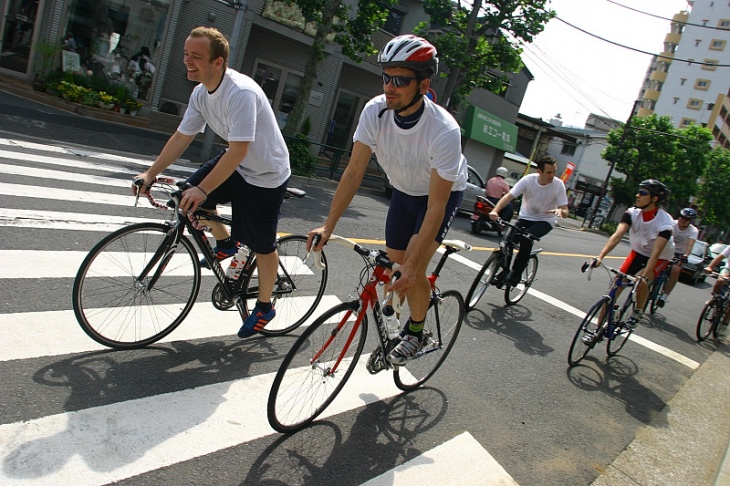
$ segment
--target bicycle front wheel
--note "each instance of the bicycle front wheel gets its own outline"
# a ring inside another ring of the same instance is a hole
[[[505,289],[504,299],[507,305],[513,305],[519,302],[527,292],[535,278],[538,266],[538,260],[536,255],[532,255],[528,261],[519,283],[515,286],[507,285]]]
[[[486,291],[500,267],[500,255],[496,250],[487,260],[479,271],[472,284],[467,294],[465,303],[467,312],[474,308]]]
[[[457,290],[449,290],[434,297],[428,310],[424,324],[424,340],[421,348],[414,359],[408,361],[406,366],[396,366],[394,374],[394,380],[397,387],[402,390],[409,391],[421,386],[437,371],[452,349],[460,331],[465,311],[463,298]]]
[[[266,336],[274,336],[287,334],[302,325],[313,313],[320,302],[326,287],[328,274],[325,253],[321,253],[322,261],[326,268],[320,270],[315,265],[315,256],[311,255],[307,260],[308,251],[306,247],[307,237],[300,235],[290,235],[280,238],[277,242],[277,248],[279,263],[276,279],[272,295],[272,302],[276,310],[276,318],[269,322],[260,333]],[[259,282],[255,261],[243,286],[243,291],[245,306],[248,316],[255,306]]]
[[[593,305],[582,321],[573,339],[568,356],[568,362],[570,366],[575,366],[581,361],[602,337],[602,335],[610,308],[610,298],[604,297]]]
[[[696,327],[696,336],[698,341],[703,341],[708,338],[713,331],[713,327],[716,326],[717,317],[720,313],[718,303],[714,298],[705,304]]]
[[[298,430],[309,424],[324,411],[341,390],[354,370],[365,343],[367,331],[367,316],[364,308],[362,312],[362,321],[357,325],[359,302],[349,302],[340,304],[327,311],[314,321],[297,340],[286,356],[277,373],[268,398],[267,413],[270,425],[279,432],[286,433]]]
[[[183,236],[177,246],[171,246],[174,235],[170,234],[170,226],[158,223],[146,222],[128,226],[109,234],[93,247],[79,268],[73,287],[72,302],[76,317],[81,327],[92,339],[105,346],[118,349],[131,349],[146,346],[159,340],[174,330],[190,312],[199,291],[201,279],[197,253],[189,240]]]

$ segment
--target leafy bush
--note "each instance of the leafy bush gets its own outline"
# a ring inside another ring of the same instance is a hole
[[[287,138],[286,140],[290,156],[290,160],[292,172],[295,175],[310,177],[315,174],[316,160],[311,153],[311,144],[304,134],[299,133],[293,138]]]

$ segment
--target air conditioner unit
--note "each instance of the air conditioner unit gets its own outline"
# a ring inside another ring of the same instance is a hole
[[[176,116],[182,117],[184,113],[187,108],[188,104],[180,102],[167,99],[161,99],[159,110],[159,112],[164,113],[170,114]]]

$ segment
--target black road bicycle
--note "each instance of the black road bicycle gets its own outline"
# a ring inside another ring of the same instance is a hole
[[[723,323],[725,314],[727,313],[730,305],[730,283],[723,286],[718,295],[713,295],[711,299],[706,303],[698,320],[696,330],[696,336],[698,341],[705,341],[712,333],[713,339],[718,339],[728,326]],[[721,276],[720,274],[714,272],[709,275],[715,278],[721,278],[726,280],[730,280],[730,278]]]
[[[513,252],[518,246],[518,242],[512,242],[510,236],[516,231],[522,237],[530,238],[534,243],[541,239],[511,223],[500,219],[499,223],[508,228],[498,247],[493,252],[479,271],[468,292],[465,300],[466,310],[470,311],[475,307],[490,285],[500,288],[504,287],[504,298],[507,305],[513,305],[520,301],[527,292],[535,278],[538,267],[538,254],[544,250],[540,248],[533,248],[527,264],[524,270],[519,283],[513,286],[505,283],[511,264]]]
[[[253,310],[258,293],[258,277],[256,257],[252,251],[244,259],[240,277],[231,279],[215,257],[206,235],[205,221],[216,221],[230,226],[231,219],[199,210],[187,214],[180,210],[179,203],[184,184],[167,177],[158,177],[151,189],[160,190],[170,201],[161,205],[148,191],[147,198],[154,207],[173,210],[171,220],[163,222],[144,222],[127,226],[106,236],[94,246],[81,264],[74,282],[72,299],[74,312],[81,327],[92,339],[105,346],[118,349],[140,348],[156,342],[171,333],[188,315],[196,300],[202,279],[196,247],[207,260],[218,283],[213,289],[211,297],[213,305],[220,310],[236,308],[243,320]],[[272,297],[278,315],[260,333],[266,336],[283,335],[297,328],[309,318],[321,300],[327,283],[327,268],[317,269],[306,248],[307,236],[290,235],[279,238],[276,243],[279,265]],[[285,198],[303,197],[305,192],[297,189],[288,189]],[[326,262],[324,252],[317,258]],[[193,242],[184,234],[187,230]]]

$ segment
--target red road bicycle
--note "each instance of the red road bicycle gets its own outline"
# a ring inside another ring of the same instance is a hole
[[[284,359],[275,377],[268,400],[267,410],[269,423],[277,431],[286,433],[298,430],[309,424],[324,411],[342,389],[354,370],[364,347],[367,335],[368,310],[371,309],[378,333],[378,346],[368,359],[367,368],[371,374],[393,368],[395,385],[405,391],[416,389],[427,381],[438,369],[451,351],[460,330],[465,310],[462,296],[457,290],[439,291],[436,281],[449,255],[458,251],[472,249],[467,243],[451,240],[444,241],[445,250],[432,274],[428,277],[431,285],[431,294],[421,345],[416,355],[403,366],[392,365],[385,358],[401,338],[390,339],[377,289],[392,280],[385,270],[397,266],[384,251],[365,248],[350,239],[332,235],[329,240],[351,248],[363,258],[365,264],[360,274],[357,298],[337,305],[325,312],[308,327],[295,343]]]

